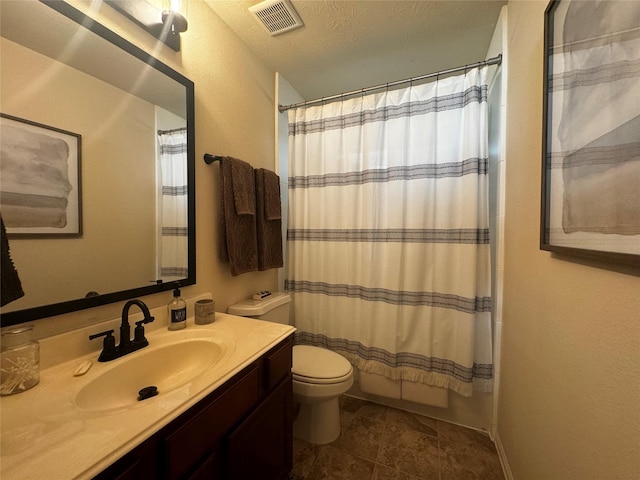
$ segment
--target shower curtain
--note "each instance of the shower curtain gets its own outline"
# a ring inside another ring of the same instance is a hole
[[[342,354],[361,370],[396,380],[402,379],[450,389],[467,397],[475,390],[491,391],[492,376],[490,252],[488,214],[487,67],[433,82],[289,111],[289,214],[287,237],[288,266],[284,289],[292,294],[297,343],[326,347]]]
[[[187,150],[187,133],[186,128],[169,130],[159,130],[158,135],[160,164],[161,192],[159,206],[159,211],[160,224],[159,228],[158,271],[158,278],[165,282],[183,279],[188,276],[188,207]]]

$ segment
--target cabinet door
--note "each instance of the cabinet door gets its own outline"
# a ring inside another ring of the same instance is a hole
[[[119,466],[108,468],[110,469],[104,472],[93,478],[95,480],[139,480],[142,478],[139,473],[139,467],[138,462],[133,461],[135,463],[123,466],[121,470],[117,467]]]
[[[94,480],[156,480],[160,478],[157,461],[159,445],[158,436],[153,436],[142,444],[126,455],[95,477]]]
[[[286,478],[292,466],[292,382],[290,372],[286,377],[229,437],[228,442],[228,479],[257,479],[266,480]]]
[[[228,431],[244,417],[258,401],[259,395],[259,378],[258,369],[255,365],[249,370],[230,388],[213,402],[206,406],[196,415],[166,437],[165,448],[165,469],[170,480],[175,480],[183,478],[190,472],[199,468],[199,464],[203,458],[207,458],[218,449],[218,444]]]
[[[222,468],[220,451],[215,451],[198,467],[196,471],[189,476],[189,480],[211,480],[222,479]]]

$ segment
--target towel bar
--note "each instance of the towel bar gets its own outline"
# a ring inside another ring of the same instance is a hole
[[[221,156],[216,156],[209,154],[205,153],[204,155],[204,159],[205,163],[209,165],[217,161],[221,161],[223,157]]]

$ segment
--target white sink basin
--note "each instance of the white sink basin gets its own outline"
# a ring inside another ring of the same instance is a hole
[[[102,363],[107,368],[79,390],[75,399],[77,407],[82,410],[94,412],[112,410],[152,401],[153,397],[142,401],[138,399],[140,390],[149,386],[157,387],[159,397],[184,385],[214,366],[225,356],[227,346],[210,339],[197,338],[155,347],[149,347],[107,363]]]

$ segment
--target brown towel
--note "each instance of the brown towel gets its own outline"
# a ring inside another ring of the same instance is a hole
[[[261,169],[264,175],[264,211],[266,220],[281,220],[281,202],[279,177],[275,172],[265,169]]]
[[[1,260],[0,270],[1,278],[0,286],[1,294],[0,304],[3,306],[24,296],[21,282],[10,255],[9,244],[4,223],[0,215],[1,240],[0,238]]]
[[[274,172],[263,169],[256,169],[255,174],[256,196],[256,216],[258,247],[258,269],[262,271],[273,268],[279,268],[283,266],[280,196],[279,178]]]
[[[237,215],[255,215],[255,193],[254,170],[251,165],[241,160],[235,159],[231,159],[230,163],[231,167],[231,174],[235,207]]]
[[[235,276],[258,269],[258,257],[256,235],[255,200],[255,185],[253,169],[248,163],[229,157],[224,157],[220,163],[221,187],[222,196],[221,203],[221,222],[220,259],[223,263],[230,262],[231,275]]]

